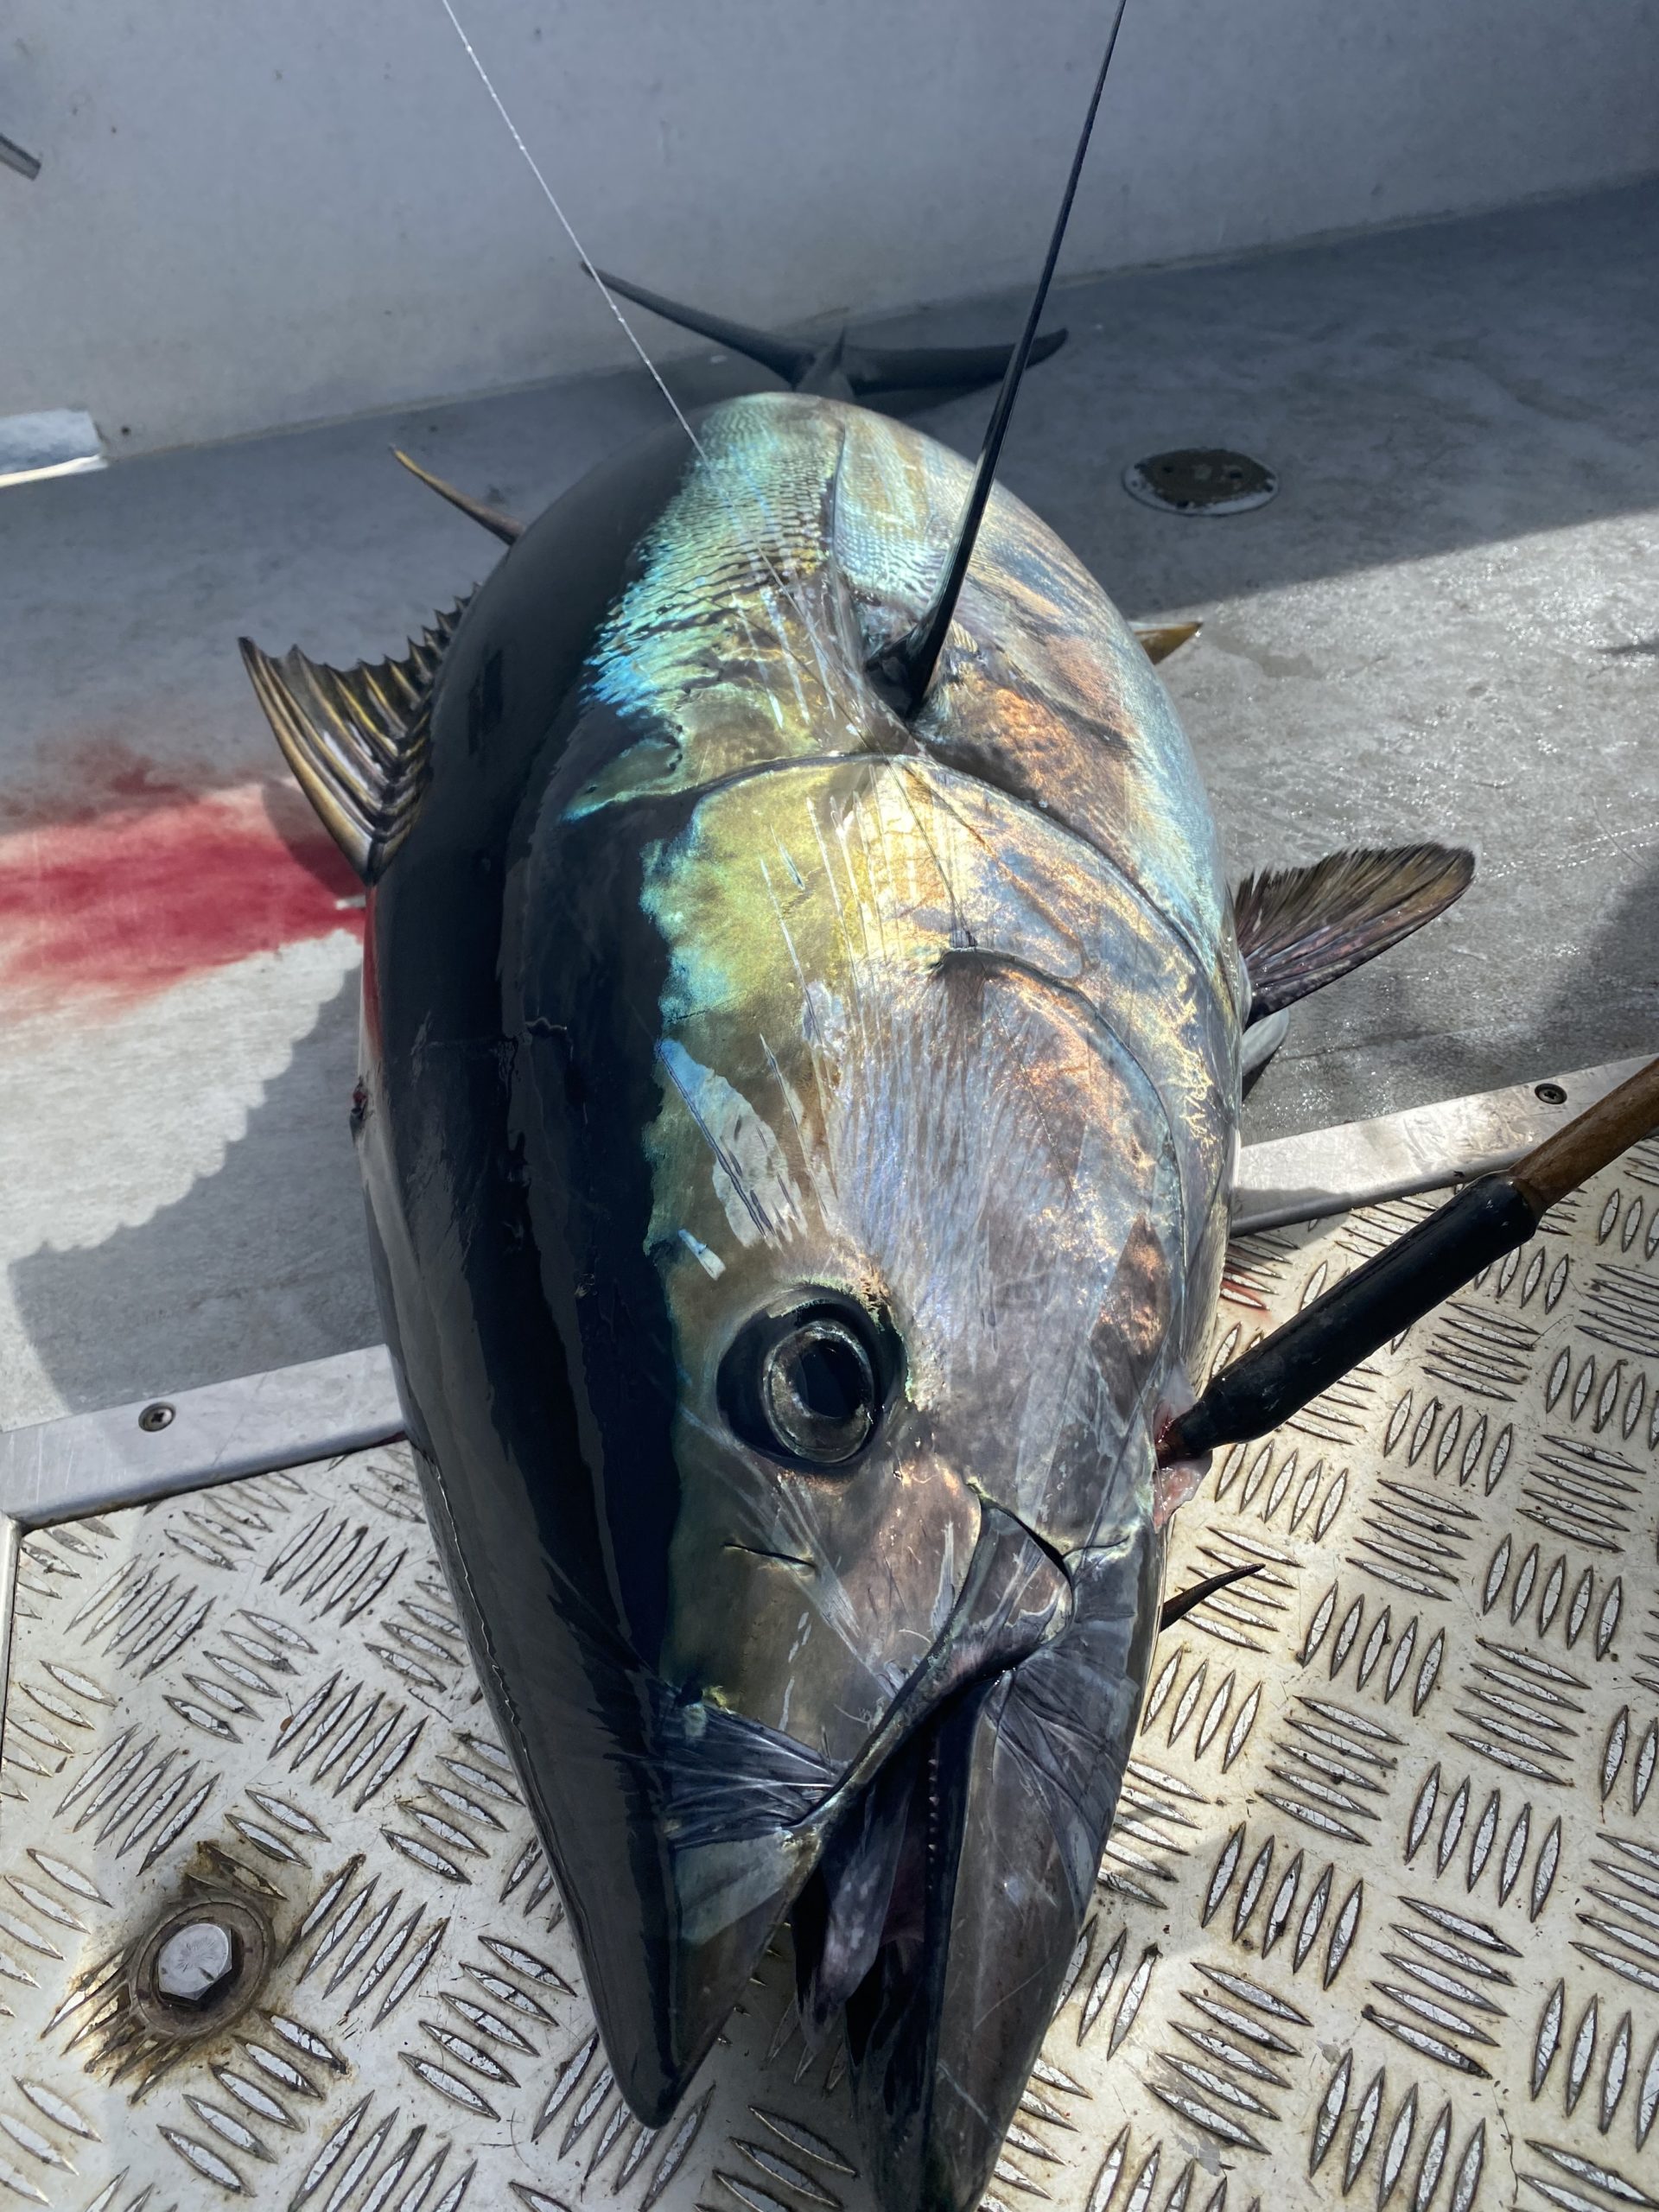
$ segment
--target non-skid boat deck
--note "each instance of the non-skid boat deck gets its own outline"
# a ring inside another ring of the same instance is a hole
[[[1350,2203],[1452,2212],[1532,2203],[1614,2212],[1659,2203],[1659,1150],[1648,1142],[1550,1217],[1540,1235],[1268,1440],[1227,1452],[1177,1525],[1169,1589],[1246,1560],[1262,1572],[1200,1605],[1160,1644],[1142,1732],[1069,1984],[989,2195],[1009,2212],[1287,2212]],[[454,2212],[458,2206],[859,2212],[868,2205],[837,2051],[803,2049],[785,1956],[770,1957],[677,2121],[653,2135],[631,2120],[605,2069],[564,1915],[467,1663],[403,1446],[392,1443],[35,1531],[18,1565],[0,1821],[0,2193],[73,2212],[204,2208],[238,2198],[326,2212]],[[1218,1357],[1240,1349],[1427,1210],[1421,1196],[1244,1236],[1234,1246]],[[237,1923],[245,1974],[218,2027],[158,1999],[150,1955],[169,1914]]]

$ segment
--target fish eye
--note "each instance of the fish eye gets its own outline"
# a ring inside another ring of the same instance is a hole
[[[800,1457],[835,1465],[850,1457],[866,1443],[874,1424],[878,1396],[873,1366],[867,1351],[843,1321],[830,1316],[807,1319],[773,1346],[766,1360],[761,1376],[761,1402],[768,1426],[784,1447]]]
[[[893,1359],[867,1314],[850,1302],[817,1300],[755,1317],[740,1333],[721,1365],[720,1395],[727,1418],[747,1442],[791,1465],[821,1470],[842,1467],[856,1458],[873,1438],[884,1411]]]

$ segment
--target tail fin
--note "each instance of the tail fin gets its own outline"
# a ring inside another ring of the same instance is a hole
[[[847,340],[844,331],[827,344],[787,339],[701,311],[601,270],[590,270],[609,290],[690,331],[772,370],[798,391],[818,391],[864,402],[902,393],[965,393],[997,381],[1005,375],[1015,349],[1011,346],[888,348],[862,346]],[[1029,358],[1033,364],[1047,359],[1065,341],[1066,332],[1048,332],[1031,347]]]
[[[997,382],[1006,375],[1015,349],[1009,346],[922,348],[879,348],[849,345],[843,349],[842,365],[854,395],[860,399],[887,396],[896,392],[943,391],[962,394]],[[1063,327],[1038,338],[1029,349],[1028,366],[1049,359],[1065,342],[1068,334]]]
[[[930,607],[910,631],[874,656],[869,672],[906,721],[919,709],[930,685],[953,617],[994,480],[996,465],[1055,268],[1124,12],[1126,0],[1116,0],[1109,34],[1022,335],[1012,355],[984,438],[975,478],[958,524],[956,540]]]
[[[821,348],[805,342],[785,339],[682,304],[601,270],[588,270],[606,289],[714,343],[759,363],[798,387],[815,361]]]

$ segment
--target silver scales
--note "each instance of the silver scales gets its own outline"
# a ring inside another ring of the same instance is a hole
[[[1160,1646],[1135,1759],[1063,2001],[986,2201],[1006,2212],[1288,2212],[1344,2204],[1457,2212],[1523,2204],[1591,2212],[1659,2207],[1659,1148],[1649,1141],[1547,1218],[1540,1235],[1271,1437],[1228,1452],[1175,1530],[1169,1589],[1249,1560],[1265,1571],[1198,1608]],[[0,1828],[0,2202],[132,2212],[244,2200],[317,2212],[548,2212],[601,2203],[625,2212],[864,2212],[838,2057],[803,2050],[785,1960],[770,1958],[677,2120],[653,2134],[632,2120],[605,2068],[563,1912],[481,1701],[425,1527],[385,1353],[377,1350],[0,1436],[0,1619],[10,1625]],[[1631,1070],[1630,1063],[1248,1149],[1217,1357],[1226,1359],[1425,1211],[1424,1188],[1515,1156]]]

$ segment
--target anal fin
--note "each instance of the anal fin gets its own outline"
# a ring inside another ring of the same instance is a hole
[[[1261,872],[1237,887],[1234,904],[1238,940],[1251,985],[1251,1020],[1261,1020],[1370,960],[1444,912],[1466,890],[1474,873],[1474,855],[1462,848],[1422,843],[1395,849],[1348,848],[1306,867]]]
[[[270,656],[245,637],[238,641],[245,665],[283,753],[321,822],[365,885],[375,881],[412,825],[429,775],[428,718],[432,683],[467,602],[465,599],[437,615],[402,657],[340,670],[311,660],[296,647],[280,658]]]

